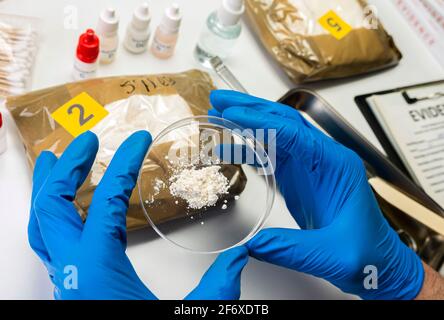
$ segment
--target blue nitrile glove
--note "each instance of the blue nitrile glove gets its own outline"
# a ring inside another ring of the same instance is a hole
[[[276,143],[276,155],[275,174],[279,188],[285,199],[289,211],[303,230],[273,228],[263,230],[247,244],[250,254],[258,259],[306,273],[326,279],[345,292],[355,294],[365,299],[414,299],[422,287],[424,272],[422,264],[418,256],[402,242],[383,216],[367,181],[365,169],[361,160],[355,153],[326,136],[302,117],[298,111],[287,106],[232,91],[213,91],[210,98],[214,109],[209,112],[210,115],[219,115],[248,129],[276,129],[276,141],[264,141],[269,144]],[[377,282],[373,280],[376,275],[374,267],[377,271]]]
[[[156,298],[139,278],[126,254],[126,215],[129,199],[136,182],[141,165],[152,139],[147,131],[140,131],[132,135],[120,146],[100,183],[95,191],[85,224],[82,221],[73,203],[77,190],[82,184],[90,171],[98,149],[98,139],[92,132],[83,133],[71,143],[58,160],[51,152],[43,152],[37,160],[34,172],[31,210],[28,231],[30,244],[46,266],[50,277],[55,287],[55,297],[59,299],[152,299]],[[221,254],[203,277],[201,282],[188,298],[193,299],[238,299],[240,294],[240,274],[249,257],[246,247],[238,247]]]

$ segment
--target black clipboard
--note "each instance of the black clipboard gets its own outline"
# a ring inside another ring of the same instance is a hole
[[[396,151],[386,134],[376,117],[366,99],[374,95],[381,95],[398,92],[402,94],[404,92],[408,90],[435,85],[444,84],[444,80],[436,81],[403,87],[377,92],[361,95],[355,97],[355,102],[366,120],[375,134],[390,161],[401,170],[405,174],[410,178],[412,178],[401,159],[399,155]],[[404,97],[407,99],[409,97]]]

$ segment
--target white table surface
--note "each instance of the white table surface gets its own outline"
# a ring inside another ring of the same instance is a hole
[[[8,113],[6,115],[9,148],[6,153],[0,156],[0,299],[52,299],[52,287],[45,269],[27,243],[27,226],[31,187],[31,175],[17,131]],[[88,27],[95,27],[99,11],[110,4],[116,7],[121,15],[121,36],[134,8],[141,1],[137,0],[114,1],[108,0],[5,0],[0,2],[0,12],[37,16],[43,20],[42,35],[33,78],[33,89],[42,88],[71,81],[70,75],[76,42],[79,33]],[[351,123],[377,145],[376,139],[354,103],[354,96],[369,92],[444,78],[444,71],[422,44],[388,0],[374,0],[384,25],[393,36],[404,57],[398,67],[378,73],[346,80],[326,82],[312,86]],[[214,256],[196,255],[184,252],[171,246],[165,241],[144,230],[129,234],[128,253],[140,277],[159,298],[180,299],[197,284],[204,272],[214,259]],[[192,50],[207,15],[218,6],[220,0],[179,0],[185,13],[176,55],[167,61],[158,60],[148,53],[136,56],[120,48],[117,59],[113,64],[100,68],[99,75],[143,74],[165,72],[176,72],[199,67],[193,60]],[[325,281],[309,276],[260,262],[251,259],[242,275],[242,299],[331,299],[354,298],[341,292]],[[233,55],[226,63],[250,93],[273,100],[278,98],[293,86],[268,55],[244,21],[244,28]],[[278,197],[266,226],[296,227],[285,207],[282,197]],[[64,28],[65,10],[71,11],[73,5],[78,11],[78,30],[68,30]],[[158,23],[164,6],[168,1],[151,0],[154,26]],[[220,81],[215,79],[217,84],[223,87]]]

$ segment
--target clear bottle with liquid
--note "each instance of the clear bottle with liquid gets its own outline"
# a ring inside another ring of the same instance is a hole
[[[211,67],[209,60],[213,57],[217,56],[223,59],[229,55],[236,41],[239,37],[241,33],[241,26],[240,19],[244,11],[244,0],[223,0],[220,8],[209,15],[194,52],[195,57],[200,63],[206,67]]]

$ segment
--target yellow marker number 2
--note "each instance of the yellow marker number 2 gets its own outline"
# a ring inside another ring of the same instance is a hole
[[[322,27],[326,30],[338,40],[340,40],[346,36],[352,29],[350,25],[348,24],[339,16],[332,10],[328,12],[318,20]]]
[[[67,110],[68,114],[73,114],[73,113],[76,108],[79,112],[79,117],[78,122],[79,120],[79,125],[82,126],[84,125],[93,118],[94,118],[94,114],[90,114],[89,116],[85,117],[84,112],[84,108],[82,105],[78,104],[73,104],[75,105],[71,105]]]
[[[89,95],[84,91],[54,111],[51,115],[55,120],[59,124],[72,135],[76,137],[82,133],[91,129],[107,115],[108,111]]]

